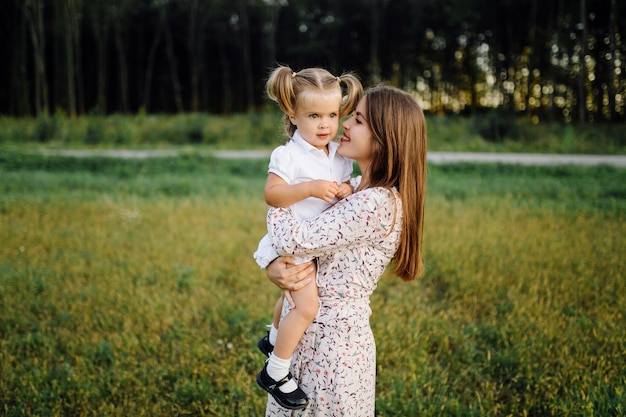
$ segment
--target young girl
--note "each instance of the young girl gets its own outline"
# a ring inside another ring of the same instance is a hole
[[[349,196],[353,192],[349,182],[353,166],[352,160],[336,154],[338,143],[333,141],[337,136],[340,119],[352,111],[362,95],[362,84],[353,74],[347,74],[337,77],[326,70],[318,68],[310,68],[295,72],[287,66],[278,66],[271,74],[266,85],[267,96],[278,104],[283,113],[286,132],[290,138],[286,144],[272,151],[264,193],[267,204],[274,207],[291,207],[296,217],[300,219],[310,218],[320,213],[338,200]],[[317,286],[312,282],[300,290],[291,292],[285,290],[275,305],[273,323],[268,335],[259,341],[259,349],[268,356],[267,363],[257,377],[257,383],[272,395],[278,404],[288,409],[300,409],[306,407],[308,401],[305,393],[299,388],[289,372],[292,354],[302,335],[318,312]],[[267,235],[260,242],[255,258],[261,264],[277,256]],[[280,315],[285,297],[293,309],[280,320]],[[343,97],[341,83],[346,84],[347,96]],[[298,260],[302,263],[312,258]]]
[[[376,347],[369,320],[372,313],[369,300],[387,266],[391,264],[390,271],[406,281],[417,278],[423,273],[422,244],[426,187],[426,153],[427,145],[426,122],[421,108],[412,96],[396,88],[381,86],[366,91],[352,116],[342,124],[344,130],[337,153],[356,161],[363,175],[354,192],[314,218],[299,220],[286,208],[270,208],[268,212],[268,229],[273,245],[282,256],[266,267],[267,276],[281,288],[297,289],[307,273],[302,265],[288,266],[288,255],[315,257],[317,265],[316,281],[318,288],[319,311],[294,351],[292,373],[309,397],[308,408],[295,412],[285,410],[269,397],[266,412],[266,417],[375,417]],[[285,303],[284,314],[289,314],[289,305]]]

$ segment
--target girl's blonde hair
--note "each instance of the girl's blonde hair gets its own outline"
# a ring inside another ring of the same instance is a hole
[[[388,86],[378,86],[365,91],[366,107],[366,118],[373,136],[373,158],[370,165],[367,187],[396,187],[402,201],[402,228],[399,247],[394,256],[393,272],[405,281],[413,280],[423,273],[423,231],[427,168],[426,163],[427,141],[426,121],[421,107],[411,95],[397,88]]]
[[[290,122],[289,115],[294,115],[298,105],[307,105],[307,101],[311,96],[307,93],[314,92],[336,93],[342,97],[339,112],[339,118],[344,117],[353,111],[363,94],[363,87],[358,78],[353,73],[345,73],[337,77],[326,70],[321,68],[309,68],[296,72],[289,67],[280,65],[271,72],[266,83],[266,93],[269,98],[277,103],[284,114],[284,125],[287,136],[291,139],[297,127]],[[345,96],[341,86],[342,82],[345,86]]]

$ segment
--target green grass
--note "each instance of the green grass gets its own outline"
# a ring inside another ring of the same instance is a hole
[[[266,397],[253,381],[264,360],[255,345],[271,315],[272,304],[278,293],[250,257],[264,231],[265,207],[262,196],[267,161],[227,161],[195,156],[141,160],[101,158],[68,158],[5,152],[0,155],[0,412],[1,416],[173,416],[177,415],[262,416]],[[623,252],[626,245],[626,171],[608,167],[538,167],[460,164],[429,167],[425,246],[426,276],[408,284],[386,275],[372,298],[372,322],[378,350],[377,416],[562,416],[626,416],[626,321],[626,295]]]

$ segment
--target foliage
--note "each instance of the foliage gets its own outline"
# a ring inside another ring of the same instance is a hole
[[[250,257],[265,229],[263,191],[266,161],[219,161],[198,156],[128,160],[108,158],[66,158],[8,152],[0,154],[0,330],[0,409],[3,415],[89,416],[172,415],[262,416],[266,396],[253,382],[263,360],[255,345],[269,319],[277,290],[269,285]],[[622,170],[606,167],[537,167],[461,164],[430,167],[425,235],[427,273],[421,280],[408,284],[386,275],[372,299],[372,325],[378,342],[377,416],[624,415],[626,375],[624,321],[626,297],[622,252],[625,242],[626,187]]]
[[[515,119],[511,114],[499,109],[488,110],[484,115],[474,118],[475,128],[478,133],[489,142],[501,143],[507,138],[513,141],[517,140],[519,136]]]
[[[40,116],[36,118],[20,118],[0,117],[0,144],[21,146],[31,144],[38,144],[47,147],[73,147],[112,148],[117,147],[148,148],[183,145],[208,146],[214,149],[226,148],[249,149],[275,146],[284,142],[284,134],[280,127],[280,116],[275,112],[267,111],[260,113],[238,114],[227,116],[219,116],[204,114],[150,115],[140,114],[133,116],[114,115],[110,116],[89,115],[71,119],[59,113],[52,116]]]
[[[96,1],[44,0],[0,1],[0,36],[4,44],[13,46],[5,51],[0,76],[7,86],[0,94],[0,113],[20,116],[45,114],[60,110],[72,115],[154,112],[178,113],[203,111],[224,114],[249,111],[268,105],[261,92],[270,67],[282,62],[296,69],[318,65],[336,72],[353,71],[360,75],[367,86],[384,81],[418,94],[432,114],[473,112],[496,107],[535,119],[585,122],[624,121],[626,81],[625,2],[556,1],[520,0],[487,3],[483,0],[367,0],[335,1],[303,0],[252,0],[236,2],[221,0],[153,1],[134,0]]]
[[[72,119],[59,113],[49,117],[25,118],[0,117],[0,149],[101,148],[182,148],[192,152],[210,149],[271,149],[284,142],[285,138],[281,126],[280,115],[272,110],[264,112],[218,116],[200,113],[171,115],[99,116],[91,115]],[[623,124],[612,124],[578,125],[547,122],[536,124],[524,119],[514,119],[509,114],[494,110],[486,114],[481,114],[470,117],[452,116],[427,116],[430,151],[462,151],[562,153],[626,154],[626,130]]]

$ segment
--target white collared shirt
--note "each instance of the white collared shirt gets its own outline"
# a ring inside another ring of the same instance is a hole
[[[349,180],[353,169],[353,161],[335,153],[339,145],[337,142],[331,141],[328,146],[328,155],[322,150],[316,148],[308,143],[297,130],[292,137],[285,145],[277,147],[271,154],[268,172],[278,175],[289,185],[319,179],[334,181],[340,184]],[[299,219],[307,219],[315,216],[331,205],[318,198],[310,197],[296,203],[292,207],[294,215]]]
[[[342,183],[349,180],[353,169],[353,161],[336,153],[339,144],[331,141],[328,146],[328,155],[322,150],[316,148],[308,143],[297,130],[292,138],[284,145],[278,147],[271,153],[268,172],[278,175],[288,184],[296,184],[317,179],[323,179]],[[292,211],[295,217],[300,220],[315,217],[331,205],[323,200],[313,197],[292,204]],[[261,240],[253,256],[258,265],[262,268],[266,268],[268,264],[278,256],[268,235],[265,235]],[[296,263],[302,263],[306,258],[296,258]]]

